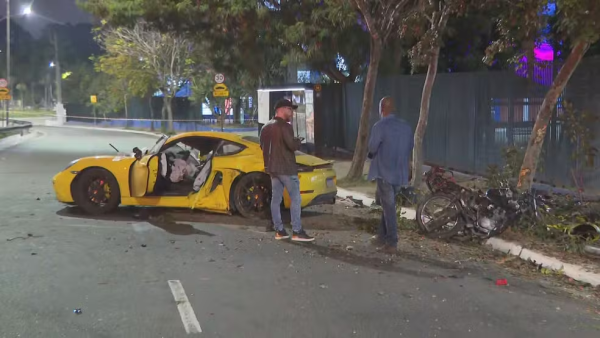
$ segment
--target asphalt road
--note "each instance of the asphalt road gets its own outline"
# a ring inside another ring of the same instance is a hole
[[[498,287],[480,271],[457,271],[443,264],[411,258],[397,258],[392,265],[376,260],[354,260],[327,254],[323,236],[314,244],[302,245],[274,241],[270,236],[252,228],[201,223],[181,223],[162,227],[130,217],[131,212],[126,210],[113,217],[94,219],[81,216],[57,202],[53,196],[51,178],[72,160],[82,156],[114,153],[108,142],[127,152],[135,146],[151,146],[152,137],[111,131],[46,128],[37,128],[45,135],[0,152],[0,337],[160,337],[489,337],[599,337],[600,319],[588,310],[588,304],[550,293],[534,283],[512,279],[510,287]],[[187,334],[184,322],[192,332],[197,327],[195,319],[203,332]],[[82,314],[73,313],[79,307]]]

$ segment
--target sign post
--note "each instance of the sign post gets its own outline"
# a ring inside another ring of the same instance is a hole
[[[0,87],[0,100],[3,101],[7,101],[11,100],[10,90],[8,88],[4,87]]]
[[[2,78],[0,80],[0,101],[6,101],[6,124],[8,127],[9,115],[9,110],[8,105],[11,103],[7,102],[11,100],[10,89],[6,88],[8,87],[8,82],[6,79]]]
[[[90,98],[90,102],[92,103],[93,111],[94,121],[94,125],[96,125],[96,112],[97,96],[95,95],[91,95]]]
[[[227,87],[224,83],[217,83],[213,88],[213,97],[216,98],[228,98],[229,96],[229,91]],[[224,126],[225,120],[227,113],[225,107],[221,111],[219,118],[221,127],[221,131],[225,130],[224,129]],[[216,76],[214,80],[217,80]]]

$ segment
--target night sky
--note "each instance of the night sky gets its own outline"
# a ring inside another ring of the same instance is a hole
[[[76,0],[11,0],[11,17],[15,14],[19,14],[26,5],[33,3],[32,8],[34,13],[40,14],[29,17],[21,17],[13,18],[12,24],[16,23],[37,37],[43,30],[46,24],[53,23],[43,17],[46,17],[62,23],[69,23],[73,24],[85,22],[91,22],[92,16],[80,10],[76,4]],[[6,0],[0,0],[0,17],[6,17]],[[0,24],[7,24],[3,20]]]

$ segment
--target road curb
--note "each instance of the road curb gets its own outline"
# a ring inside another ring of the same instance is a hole
[[[370,207],[375,201],[375,199],[370,197],[365,194],[345,189],[338,187],[337,190],[337,197],[344,199],[350,197],[354,198],[353,199],[362,201],[363,205]],[[410,208],[402,207],[402,212],[401,214],[403,218],[411,220],[416,220],[416,210]]]
[[[578,281],[591,284],[595,287],[600,285],[600,274],[588,271],[583,267],[579,265],[566,263],[556,258],[542,254],[538,252],[522,247],[520,244],[506,241],[498,238],[489,238],[485,244],[492,247],[492,249],[516,256],[523,260],[534,262],[535,264],[539,264],[543,267],[556,271],[561,271],[566,275]]]
[[[61,128],[65,128],[80,129],[89,130],[110,131],[114,131],[140,134],[152,136],[160,136],[163,134],[159,133],[156,133],[144,131],[133,130],[121,129],[112,128],[92,127],[79,126],[67,125],[62,125],[60,126],[48,124],[46,126],[50,127]]]
[[[2,151],[20,144],[25,142],[29,140],[43,135],[43,133],[37,131],[33,131],[28,133],[24,135],[17,134],[13,135],[0,139],[0,151]]]

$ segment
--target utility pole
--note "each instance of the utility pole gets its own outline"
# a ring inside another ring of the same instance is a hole
[[[54,47],[54,56],[55,74],[56,88],[57,104],[61,104],[62,102],[62,84],[60,63],[59,58],[57,37],[56,30],[53,30],[53,36],[52,40]]]
[[[6,66],[7,70],[7,77],[9,93],[11,93],[12,82],[10,78],[10,65],[11,45],[10,40],[11,36],[10,29],[10,0],[6,0],[7,6],[7,18],[6,16],[7,23],[7,46],[6,50],[7,50],[6,58],[7,62]],[[8,126],[9,122],[10,104],[10,100],[6,100],[6,125]]]

